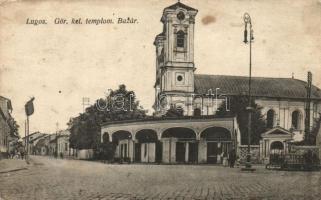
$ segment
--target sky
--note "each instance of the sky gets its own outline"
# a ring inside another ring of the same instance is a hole
[[[48,1],[1,1],[0,8],[0,95],[12,99],[13,115],[20,126],[20,135],[24,135],[24,124],[25,118],[24,103],[34,96],[35,112],[30,118],[30,132],[39,131],[53,134],[57,129],[64,129],[70,118],[77,116],[83,110],[82,97],[89,97],[92,104],[97,99],[103,97],[108,89],[115,89],[121,84],[125,84],[129,90],[133,90],[142,106],[151,113],[154,99],[155,63],[155,48],[153,44],[155,36],[162,31],[161,16],[164,8],[177,2],[173,0],[159,0],[79,1],[46,0]],[[296,79],[306,80],[308,70],[313,73],[313,84],[321,88],[321,0],[271,0],[267,1],[251,0],[181,0],[181,2],[198,10],[195,25],[195,45],[194,49],[196,73],[203,74],[234,75],[248,76],[249,47],[243,43],[243,13],[248,12],[252,19],[255,40],[253,44],[253,76],[278,77],[291,78],[293,73]],[[73,18],[103,18],[115,19],[119,17],[125,18],[130,17],[137,19],[138,23],[133,24],[79,25],[54,24],[55,18],[64,18],[70,21]],[[47,19],[47,25],[36,25],[25,24],[27,19]]]

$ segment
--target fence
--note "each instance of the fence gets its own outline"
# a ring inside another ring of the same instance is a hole
[[[252,163],[260,163],[260,146],[258,145],[250,145],[250,147],[251,159]],[[238,154],[240,161],[240,163],[244,163],[246,162],[246,158],[248,149],[248,146],[246,145],[240,145],[238,148]]]

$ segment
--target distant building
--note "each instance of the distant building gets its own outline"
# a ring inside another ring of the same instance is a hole
[[[58,133],[57,141],[58,151],[58,156],[63,157],[68,157],[72,155],[73,151],[69,146],[69,141],[70,131],[68,130],[63,130]]]
[[[23,142],[23,145],[27,145],[25,146],[28,147],[28,153],[33,155],[40,154],[40,149],[39,151],[36,147],[37,142],[47,136],[48,134],[37,131],[37,132],[32,133],[28,136],[22,138]]]
[[[321,127],[318,132],[318,134],[316,140],[316,144],[319,148],[319,158],[321,161]]]
[[[39,140],[38,141],[35,145],[34,147],[34,151],[36,155],[44,155],[42,156],[49,155],[54,155],[54,154],[50,152],[50,141],[56,138],[56,135],[54,134],[49,134],[43,137]]]

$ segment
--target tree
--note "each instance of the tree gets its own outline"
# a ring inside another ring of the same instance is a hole
[[[17,136],[18,138],[19,134],[19,126],[16,121],[11,115],[8,120],[8,123],[10,127],[10,134],[13,136]]]
[[[100,131],[102,123],[107,122],[126,120],[135,119],[140,119],[146,117],[146,111],[141,107],[136,99],[135,92],[127,90],[125,85],[120,85],[117,90],[111,90],[109,94],[105,99],[101,99],[97,100],[95,104],[87,108],[85,112],[78,115],[78,117],[71,119],[68,124],[70,128],[71,135],[70,136],[70,147],[77,149],[93,149],[97,151],[110,152],[113,147],[106,147],[110,144],[101,144],[100,140],[101,136]],[[101,148],[106,148],[102,150]]]
[[[184,111],[181,107],[177,107],[173,105],[169,106],[171,107],[166,111],[165,117],[182,117],[184,112]]]
[[[239,127],[241,134],[241,144],[246,145],[244,144],[248,144],[248,111],[245,109],[249,106],[248,98],[247,96],[243,96],[240,95],[236,96],[232,96],[230,99],[229,111],[226,110],[226,103],[225,101],[221,104],[216,113],[216,116],[220,117],[229,116],[233,115],[236,116]],[[261,134],[265,132],[266,130],[266,122],[262,114],[261,113],[261,109],[263,109],[254,102],[253,98],[251,104],[253,108],[251,119],[252,117],[251,130],[251,144],[259,144],[259,140],[261,139]]]

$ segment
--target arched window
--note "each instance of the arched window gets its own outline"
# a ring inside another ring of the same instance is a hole
[[[180,30],[180,31],[177,32],[177,44],[176,42],[177,46],[177,47],[182,48],[186,47],[185,46],[185,33],[184,32]]]
[[[292,114],[292,127],[297,130],[301,128],[300,126],[301,124],[301,115],[299,111],[297,110],[295,111],[293,111]]]
[[[275,113],[273,109],[270,109],[267,113],[267,128],[273,128],[274,124]]]
[[[108,143],[109,141],[109,135],[106,131],[103,135],[103,143]]]

